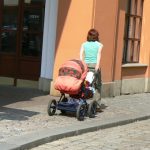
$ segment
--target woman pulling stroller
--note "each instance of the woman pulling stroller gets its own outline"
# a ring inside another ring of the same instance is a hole
[[[101,72],[99,68],[100,67],[101,53],[103,46],[103,44],[99,42],[99,35],[98,31],[94,29],[90,29],[88,32],[87,37],[87,41],[85,42],[81,45],[80,54],[80,59],[84,61],[87,65],[89,69],[89,71],[92,71],[95,75],[95,85],[94,85],[96,90],[94,95],[94,99],[96,100],[98,105],[100,106],[101,98]]]
[[[67,61],[60,67],[57,79],[56,78],[54,86],[56,90],[60,91],[61,95],[61,96],[58,102],[54,99],[49,102],[47,111],[50,116],[54,115],[57,109],[64,113],[68,112],[72,112],[76,113],[76,116],[79,121],[84,120],[84,116],[88,115],[90,118],[95,116],[96,112],[97,104],[101,105],[100,104],[101,94],[100,96],[101,90],[101,82],[99,66],[100,64],[101,52],[103,45],[99,42],[98,33],[95,29],[92,29],[88,32],[87,41],[83,43],[81,48],[80,55],[80,60],[78,59],[74,59]],[[89,103],[85,100],[92,98],[94,100]],[[66,97],[65,94],[69,94],[69,97]],[[92,80],[90,79],[92,76]]]

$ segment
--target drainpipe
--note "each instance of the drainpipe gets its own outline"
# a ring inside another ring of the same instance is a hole
[[[94,28],[95,19],[95,15],[96,5],[96,0],[93,0],[93,6],[92,15],[92,19],[91,28]]]
[[[112,77],[113,87],[112,92],[113,90],[113,96],[120,95],[121,93],[121,84],[119,90],[117,87],[119,86],[114,83],[115,79],[116,67],[117,51],[118,36],[118,28],[119,24],[118,26],[119,20],[118,21],[119,17],[119,0],[116,0],[116,12],[115,21],[114,36],[114,47],[113,45],[114,49],[113,57],[112,64]]]

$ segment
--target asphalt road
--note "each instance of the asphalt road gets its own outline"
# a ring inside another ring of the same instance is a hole
[[[115,127],[111,128],[88,133],[72,137],[70,137],[62,139],[52,142],[48,143],[32,149],[33,150],[81,150],[150,150],[150,118],[149,120],[141,121],[122,126]]]

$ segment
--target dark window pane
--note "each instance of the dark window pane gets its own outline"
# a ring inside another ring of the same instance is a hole
[[[16,32],[2,32],[1,35],[2,43],[1,48],[1,52],[7,52],[12,53],[16,51]]]
[[[34,10],[28,10],[28,9],[24,11],[24,30],[40,31],[42,31],[42,16],[43,18],[41,10],[36,9]]]
[[[14,0],[4,0],[3,14],[2,21],[2,25],[3,29],[13,29],[13,30],[17,28],[17,24],[18,12],[18,1],[16,0],[12,1]]]
[[[19,0],[4,0],[4,1],[2,9],[2,17],[1,24],[2,22],[1,31],[1,46],[0,51],[2,52],[11,53],[15,53],[16,51],[16,46],[17,42],[16,44],[17,34],[16,34],[18,23],[17,25],[18,13],[18,8]]]
[[[42,40],[42,37],[36,34],[32,34],[24,33],[23,36],[22,51],[22,55],[25,56],[40,56],[41,54],[42,45],[41,47]]]
[[[23,33],[22,50],[22,55],[25,56],[41,56],[42,45],[43,33],[44,14],[44,12],[45,0],[25,0],[24,3],[24,10],[23,27]]]

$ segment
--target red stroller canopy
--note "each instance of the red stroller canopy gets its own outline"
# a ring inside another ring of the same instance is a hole
[[[78,94],[79,91],[82,83],[84,80],[87,74],[88,68],[86,64],[82,61],[78,59],[72,59],[67,61],[60,67],[58,77],[56,80],[54,85],[55,89],[56,89],[63,93],[72,94]]]

